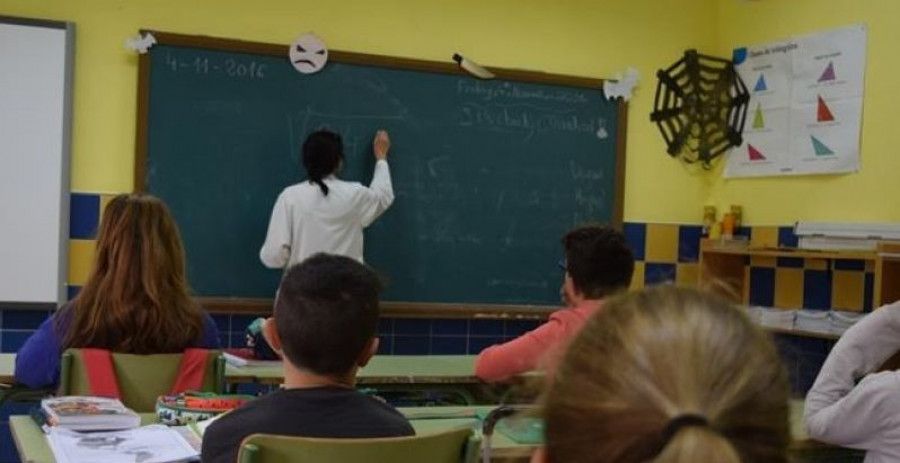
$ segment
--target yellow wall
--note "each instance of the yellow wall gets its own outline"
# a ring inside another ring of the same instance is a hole
[[[709,202],[720,206],[743,204],[746,221],[755,224],[787,224],[797,220],[824,221],[900,221],[900,103],[900,60],[897,55],[900,44],[900,0],[766,0],[756,1],[720,0],[718,4],[718,42],[722,56],[729,56],[733,46],[768,42],[787,37],[858,23],[868,24],[868,45],[861,153],[861,171],[857,174],[759,179],[738,179],[726,180],[717,175],[710,176]]]
[[[631,65],[639,69],[644,80],[631,104],[629,119],[625,216],[627,220],[648,221],[697,222],[708,188],[702,177],[666,157],[661,138],[647,118],[652,105],[656,70],[676,60],[686,47],[707,50],[715,46],[715,0],[445,0],[214,0],[0,0],[0,14],[74,21],[76,25],[76,71],[72,181],[73,191],[120,192],[132,189],[137,57],[123,48],[123,41],[141,28],[288,44],[298,33],[313,30],[325,39],[330,48],[446,61],[453,51],[461,51],[488,65],[597,77],[609,77]]]

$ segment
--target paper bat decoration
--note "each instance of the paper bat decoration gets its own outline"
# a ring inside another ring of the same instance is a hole
[[[157,43],[157,41],[153,35],[147,32],[146,34],[126,39],[125,45],[127,49],[134,51],[140,54],[145,54],[151,47]]]
[[[627,68],[624,75],[618,74],[614,80],[605,80],[603,84],[603,91],[608,99],[615,99],[621,96],[626,102],[631,98],[633,89],[637,84],[639,80],[639,74],[637,70],[633,68]]]

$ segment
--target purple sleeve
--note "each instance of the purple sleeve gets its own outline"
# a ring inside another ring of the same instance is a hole
[[[42,323],[35,333],[31,335],[17,353],[15,361],[15,381],[32,388],[38,388],[52,386],[58,382],[60,373],[61,343],[55,324],[56,317],[50,316]]]
[[[219,333],[217,326],[211,316],[207,313],[203,311],[203,320],[202,335],[198,347],[209,349],[220,349],[221,347]]]

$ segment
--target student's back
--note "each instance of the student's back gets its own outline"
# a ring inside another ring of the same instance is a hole
[[[44,322],[17,353],[15,374],[17,381],[31,387],[42,387],[58,382],[61,352],[68,348],[99,348],[119,352],[138,354],[177,353],[188,347],[219,348],[218,331],[213,321],[191,298],[186,277],[184,251],[177,227],[165,204],[153,196],[141,194],[123,194],[115,197],[106,206],[98,233],[95,257],[89,279],[77,297]]]
[[[371,269],[348,257],[318,254],[287,271],[279,288],[273,317],[264,324],[264,333],[271,346],[282,355],[285,378],[284,389],[259,399],[222,417],[210,426],[204,435],[202,457],[204,463],[231,463],[236,460],[242,440],[253,433],[262,433],[311,437],[357,438],[392,437],[413,435],[414,431],[406,419],[389,405],[354,390],[356,371],[367,363],[377,350],[378,340],[375,336],[379,312],[378,297],[380,287],[377,277]]]
[[[210,427],[204,437],[203,460],[209,462],[235,461],[237,447],[242,439],[251,433],[255,433],[328,438],[369,438],[414,435],[407,420],[391,406],[351,388],[328,386],[321,387],[284,389],[262,397],[233,412]]]

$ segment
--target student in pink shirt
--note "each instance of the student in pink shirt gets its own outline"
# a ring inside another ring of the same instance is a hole
[[[609,227],[585,226],[571,231],[562,238],[566,259],[562,265],[566,273],[560,292],[566,307],[551,314],[548,321],[534,330],[506,343],[492,346],[480,352],[475,364],[475,374],[484,381],[493,382],[502,381],[529,371],[541,369],[552,371],[567,341],[574,337],[592,314],[600,309],[604,298],[629,288],[634,268],[634,259],[623,234]]]

